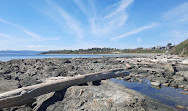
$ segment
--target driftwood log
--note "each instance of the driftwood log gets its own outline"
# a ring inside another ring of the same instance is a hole
[[[47,80],[47,81],[43,83],[21,88],[10,91],[0,94],[0,108],[4,108],[12,106],[22,105],[26,103],[28,101],[34,99],[34,98],[44,94],[60,90],[74,85],[78,85],[93,81],[102,80],[123,76],[126,76],[130,74],[124,70],[126,69],[113,69],[111,70],[110,70],[94,73],[82,75],[80,75],[73,77],[64,77],[66,78],[59,77],[48,79]]]

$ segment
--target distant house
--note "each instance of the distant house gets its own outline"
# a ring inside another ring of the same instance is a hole
[[[142,49],[144,48],[141,47],[137,48],[137,50],[144,50]]]
[[[163,46],[164,47],[160,47],[160,49],[167,49],[167,47]]]
[[[151,49],[156,49],[156,47],[152,47]]]
[[[151,48],[146,48],[146,50],[151,50]]]

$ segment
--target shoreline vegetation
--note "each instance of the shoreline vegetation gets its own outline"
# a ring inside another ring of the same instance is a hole
[[[183,56],[188,56],[188,39],[187,39],[184,41],[172,48],[171,53],[172,54]]]
[[[124,49],[108,48],[90,48],[92,49],[87,49],[71,50],[52,50],[45,52],[39,53],[42,54],[127,54],[132,53],[130,54],[141,53],[164,53],[168,51],[167,49]]]
[[[143,54],[158,53],[167,53],[175,55],[184,56],[188,56],[188,39],[186,39],[186,40],[177,45],[176,46],[171,44],[172,43],[169,43],[165,46],[160,46],[149,48],[142,48],[142,47],[134,49],[125,49],[109,48],[94,48],[86,49],[70,50],[52,50],[44,52],[39,53],[42,54],[121,54],[119,55],[126,54],[136,54],[134,53],[140,54],[145,53]]]

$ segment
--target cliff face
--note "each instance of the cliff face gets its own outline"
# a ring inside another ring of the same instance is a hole
[[[184,41],[177,45],[171,50],[171,54],[173,54],[183,56],[188,56],[188,39]]]

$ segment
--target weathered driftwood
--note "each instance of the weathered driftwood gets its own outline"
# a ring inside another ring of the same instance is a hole
[[[93,81],[102,80],[112,78],[129,75],[130,74],[123,69],[113,69],[111,70],[94,73],[82,75],[77,76],[73,77],[59,78],[53,78],[49,79],[45,82],[40,84],[37,84],[32,86],[24,87],[7,92],[0,94],[0,108],[3,108],[13,106],[22,105],[26,103],[28,101],[38,96],[55,91],[61,90],[68,87],[75,85],[77,85]]]

